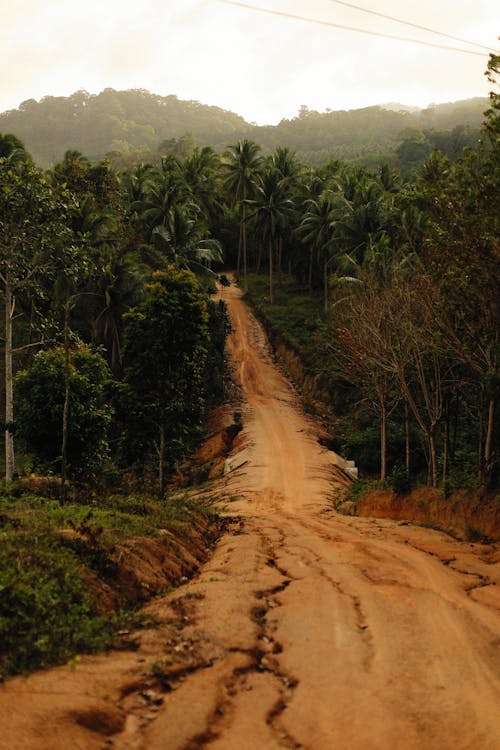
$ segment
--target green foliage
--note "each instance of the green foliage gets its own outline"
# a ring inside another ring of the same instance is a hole
[[[208,302],[192,273],[171,268],[168,272],[154,274],[154,283],[149,286],[146,299],[125,317],[124,377],[128,395],[134,403],[132,418],[127,428],[141,437],[150,457],[154,456],[155,444],[167,445],[168,451],[160,457],[160,476],[165,466],[172,468],[176,460],[182,456],[202,429],[205,400],[204,384],[210,340]]]
[[[308,354],[312,354],[312,336],[317,330],[322,314],[322,306],[321,299],[316,296],[312,296],[291,277],[287,275],[282,276],[281,284],[276,286],[274,290],[274,300],[272,306],[269,301],[268,282],[265,276],[252,273],[248,275],[248,283],[249,289],[247,297],[259,315],[269,321],[271,329],[276,333],[289,345],[309,360]]]
[[[90,569],[120,595],[116,579],[116,564],[109,559],[117,542],[126,543],[130,537],[157,537],[161,529],[169,529],[177,535],[183,535],[188,524],[201,515],[209,515],[212,511],[185,498],[167,499],[161,503],[146,495],[81,496],[78,503],[62,505],[56,500],[25,493],[22,484],[13,484],[11,493],[0,493],[0,676],[7,676],[63,662],[82,652],[102,650],[112,646],[124,622],[130,623],[132,615],[119,611],[106,618],[96,613],[96,602],[91,600],[84,569]]]
[[[476,101],[411,114],[374,107],[352,112],[318,114],[302,107],[299,116],[272,128],[238,130],[243,120],[233,116],[230,139],[222,125],[226,112],[210,110],[224,143],[236,143],[220,157],[211,146],[195,147],[202,130],[182,125],[185,114],[202,121],[208,110],[201,105],[148,95],[146,91],[118,92],[108,89],[96,97],[80,91],[70,97],[26,102],[0,124],[24,137],[10,122],[43,115],[54,131],[59,117],[68,133],[83,128],[95,144],[105,136],[88,122],[113,122],[113,141],[125,143],[132,163],[134,147],[149,149],[151,159],[118,175],[106,160],[95,163],[75,150],[67,151],[51,173],[43,175],[28,162],[14,162],[12,137],[0,137],[11,155],[0,159],[0,238],[5,301],[15,311],[13,348],[6,325],[6,354],[19,343],[28,347],[14,359],[15,367],[28,367],[36,340],[72,340],[71,327],[83,341],[104,347],[116,380],[103,397],[102,408],[109,415],[109,400],[116,411],[111,437],[113,452],[120,465],[148,470],[156,455],[162,477],[196,443],[207,404],[222,395],[223,348],[229,325],[222,306],[209,303],[206,293],[214,292],[211,264],[222,262],[221,246],[241,271],[245,288],[248,268],[265,268],[269,278],[251,281],[251,299],[268,329],[301,356],[310,377],[312,400],[324,399],[337,438],[365,471],[375,472],[388,424],[388,471],[402,460],[405,414],[411,413],[411,469],[421,472],[423,444],[433,461],[432,482],[444,475],[452,482],[460,446],[450,434],[465,429],[469,443],[477,443],[472,424],[479,419],[484,447],[483,476],[494,476],[499,427],[494,407],[498,396],[495,275],[498,231],[498,101],[494,97],[482,136],[484,143],[460,158],[464,146],[473,145],[484,102]],[[59,442],[42,439],[26,397],[18,426],[28,440],[39,441],[44,463],[58,459]],[[402,169],[408,172],[437,144],[449,159],[433,153],[414,183],[404,184],[394,169],[397,145]],[[208,280],[201,289],[179,274],[179,268],[195,269]],[[72,465],[81,476],[93,469],[91,460],[77,458]],[[339,157],[365,158],[370,169],[340,163]],[[390,163],[380,166],[375,157],[379,148],[393,152]],[[323,165],[309,169],[300,160],[305,151]],[[10,437],[6,449],[9,479],[14,471]],[[493,83],[499,66],[494,55],[487,73]],[[164,269],[146,290],[143,283],[155,269]],[[96,466],[105,452],[105,440],[97,449]],[[5,409],[12,426],[18,415]],[[290,146],[274,147],[276,137]],[[46,400],[52,402],[61,382]],[[160,159],[155,145],[163,141]],[[317,296],[321,288],[324,311]]]
[[[356,419],[353,414],[351,426],[347,428],[343,450],[345,454],[355,461],[357,466],[364,472],[370,475],[376,475],[380,468],[380,424],[375,420],[367,422],[366,417],[364,420]]]
[[[83,345],[71,352],[70,361],[70,399],[68,453],[71,476],[90,476],[99,468],[108,452],[107,436],[112,415],[107,399],[107,386],[110,375],[109,369],[101,356]],[[64,369],[65,357],[63,347],[37,353],[28,371],[18,374],[15,385],[17,401],[16,430],[41,467],[54,469],[61,456],[62,419],[64,400]]]
[[[221,300],[217,302],[210,300],[208,304],[208,324],[210,337],[205,370],[205,378],[204,389],[208,404],[215,404],[222,400],[224,393],[224,383],[226,372],[225,346],[227,337],[231,331],[231,323],[225,303]]]
[[[96,95],[79,90],[69,97],[46,96],[38,102],[32,99],[22,103],[18,109],[0,114],[0,128],[14,133],[24,141],[36,160],[47,168],[55,158],[59,161],[67,149],[77,149],[95,159],[100,159],[108,153],[120,167],[143,161],[160,161],[160,155],[167,152],[182,157],[189,153],[196,142],[223,151],[229,143],[248,138],[258,141],[268,153],[279,143],[296,151],[302,161],[317,165],[333,158],[345,160],[368,158],[394,150],[401,140],[401,132],[407,128],[450,134],[457,125],[479,128],[487,100],[475,99],[433,106],[416,112],[401,111],[375,106],[354,110],[321,113],[302,109],[295,118],[284,119],[276,126],[254,126],[234,113],[192,101],[183,101],[174,96],[161,97],[143,90],[116,91],[109,88]]]
[[[6,157],[17,159],[21,158],[26,160],[28,157],[25,147],[21,140],[11,133],[0,133],[0,158],[8,158]]]
[[[411,489],[411,482],[410,477],[405,467],[398,463],[393,469],[389,479],[390,485],[396,494],[403,494],[409,492]]]
[[[366,494],[374,490],[381,489],[387,489],[389,485],[387,480],[362,479],[358,478],[351,483],[347,489],[345,500],[347,502],[351,502],[355,504],[359,503]]]
[[[6,676],[63,661],[75,653],[87,650],[100,650],[111,644],[112,627],[110,623],[92,613],[90,601],[86,593],[86,586],[77,569],[77,562],[70,552],[63,549],[52,536],[41,533],[35,535],[32,530],[24,530],[9,533],[8,528],[10,518],[1,514],[8,529],[1,531],[0,560],[0,672]]]

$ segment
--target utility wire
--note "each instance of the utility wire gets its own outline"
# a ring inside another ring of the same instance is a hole
[[[484,57],[486,53],[454,47],[416,39],[389,34],[382,32],[377,32],[332,22],[270,9],[231,0],[216,0],[216,2],[230,5],[271,15],[278,16],[324,26],[331,27],[363,34],[417,44],[471,55]]]
[[[367,13],[405,25],[456,41],[471,45],[485,50],[491,53],[491,49],[482,44],[451,35],[444,32],[437,31],[428,27],[404,20],[370,9],[347,2],[343,0],[330,0],[330,1],[340,5]]]

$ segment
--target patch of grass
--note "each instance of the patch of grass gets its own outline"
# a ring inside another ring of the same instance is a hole
[[[319,322],[322,318],[322,299],[317,295],[311,295],[305,290],[291,277],[284,275],[280,287],[276,282],[273,292],[274,301],[272,306],[269,302],[269,293],[267,277],[262,275],[248,274],[248,292],[246,296],[256,311],[258,315],[268,321],[271,327],[287,344],[300,353],[306,363],[314,356],[311,347],[312,338],[318,329]]]
[[[7,532],[5,528],[0,534],[0,671],[3,677],[66,660],[72,655],[81,651],[102,650],[112,643],[114,627],[114,622],[95,615],[74,555],[57,542],[52,535],[24,529]]]
[[[209,503],[204,506],[180,496],[162,501],[143,495],[97,497],[90,492],[83,502],[61,505],[58,499],[20,493],[14,486],[14,494],[0,490],[0,678],[67,661],[79,653],[107,649],[115,643],[123,629],[135,626],[134,611],[118,612],[109,618],[97,615],[85,578],[85,569],[89,569],[112,586],[117,566],[109,558],[115,544],[137,536],[155,537],[167,530],[177,537],[186,535],[190,525],[203,515],[215,516],[215,512]]]
[[[351,483],[347,489],[345,500],[356,504],[369,492],[378,489],[386,489],[390,487],[390,482],[387,480],[379,480],[361,479],[357,478]]]

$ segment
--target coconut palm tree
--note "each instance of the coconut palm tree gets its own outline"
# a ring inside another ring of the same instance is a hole
[[[185,159],[182,166],[185,181],[189,188],[193,199],[200,208],[208,224],[212,227],[216,222],[222,211],[222,201],[220,192],[218,188],[218,172],[220,164],[220,160],[211,147],[206,146],[201,149],[197,148]]]
[[[200,210],[193,203],[188,206],[176,205],[171,211],[167,225],[159,225],[152,230],[152,241],[155,247],[162,255],[166,264],[172,264],[180,268],[189,268],[194,271],[203,272],[209,271],[211,262],[222,262],[222,249],[220,244],[217,240],[206,237],[207,232],[203,221],[199,221]]]
[[[240,213],[240,231],[238,247],[237,272],[239,276],[242,260],[243,266],[244,291],[247,291],[247,253],[246,230],[246,219],[247,201],[255,195],[256,181],[263,161],[259,155],[260,146],[253,142],[245,139],[230,147],[223,165],[226,172],[225,186],[232,193],[234,202],[239,205]]]
[[[121,366],[122,360],[122,323],[124,314],[141,301],[144,289],[144,283],[148,270],[138,259],[134,254],[123,250],[116,251],[110,248],[106,258],[102,261],[100,271],[94,285],[95,293],[87,299],[91,312],[91,336],[94,344],[102,344],[106,349],[110,366],[115,373]]]
[[[312,291],[313,264],[315,256],[322,260],[323,271],[324,308],[326,312],[328,301],[328,264],[330,257],[330,252],[334,236],[335,217],[333,195],[330,191],[324,191],[317,199],[312,198],[306,201],[306,210],[299,228],[303,241],[309,245],[309,269],[308,280],[309,290]]]
[[[180,165],[174,157],[165,157],[162,162],[162,168],[150,171],[144,180],[142,198],[132,204],[132,209],[136,211],[147,242],[151,240],[153,230],[159,226],[166,227],[171,220],[171,216],[175,206],[184,205],[189,199],[189,191],[183,177]]]
[[[271,168],[261,176],[256,187],[256,199],[246,201],[252,209],[252,214],[255,219],[256,225],[262,238],[262,243],[268,247],[269,270],[269,298],[271,305],[273,301],[273,276],[274,254],[287,222],[287,217],[293,205],[287,193],[286,187],[278,172]]]

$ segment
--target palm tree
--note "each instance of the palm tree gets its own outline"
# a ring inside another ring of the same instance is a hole
[[[256,196],[254,200],[247,200],[248,204],[253,207],[253,214],[262,237],[263,244],[267,243],[269,259],[269,301],[273,305],[273,275],[274,251],[287,221],[287,214],[293,205],[287,194],[284,182],[280,178],[279,172],[271,168],[261,176],[256,188]]]
[[[239,141],[236,145],[231,147],[227,154],[227,161],[223,164],[227,174],[225,182],[226,186],[234,195],[234,202],[240,205],[240,231],[238,247],[237,273],[239,276],[242,259],[243,262],[244,291],[248,291],[247,280],[247,254],[246,231],[246,209],[247,201],[255,195],[256,180],[263,160],[257,155],[261,147],[252,141],[246,139]]]
[[[297,187],[303,167],[297,159],[296,153],[291,151],[288,147],[277,147],[271,157],[271,163],[272,167],[278,174],[281,180],[286,182],[287,186]]]
[[[306,203],[307,208],[299,229],[304,241],[309,244],[310,251],[308,280],[309,290],[312,291],[312,285],[313,263],[315,254],[322,260],[323,270],[324,308],[326,312],[328,301],[328,264],[330,257],[330,250],[334,236],[334,227],[335,217],[332,191],[325,191],[316,199],[309,199]]]
[[[165,259],[166,264],[170,263],[180,267],[189,268],[196,271],[208,271],[211,261],[222,262],[222,250],[220,244],[217,240],[206,237],[206,228],[203,222],[199,220],[200,210],[192,203],[188,205],[174,205],[169,217],[167,225],[159,225],[152,230],[152,240],[154,245],[160,252]]]
[[[271,157],[271,165],[279,177],[281,185],[291,203],[288,211],[286,211],[284,218],[287,220],[281,225],[278,237],[278,257],[277,261],[278,271],[278,284],[281,284],[281,277],[283,262],[283,254],[285,239],[288,245],[291,237],[290,225],[293,223],[292,211],[295,207],[300,190],[302,186],[302,179],[305,173],[305,168],[297,159],[296,154],[287,147],[277,147]]]
[[[13,134],[11,133],[0,133],[0,159],[7,159],[12,163],[30,161],[30,157],[22,141]]]
[[[145,186],[151,178],[151,174],[155,172],[155,168],[150,164],[140,163],[120,173],[120,181],[125,200],[128,208],[132,208],[131,207],[144,199],[144,190]]]
[[[95,292],[90,299],[90,307],[92,311],[91,328],[92,343],[104,345],[108,354],[109,363],[114,373],[122,364],[122,325],[123,315],[130,309],[141,301],[147,270],[132,253],[124,251],[115,251],[110,249],[108,256],[101,265],[101,271],[96,280]]]
[[[189,188],[193,199],[202,211],[209,225],[213,226],[222,209],[222,202],[217,184],[218,169],[220,165],[220,160],[211,147],[206,146],[201,149],[197,148],[185,159],[182,166],[185,181]]]
[[[136,211],[146,236],[146,241],[150,241],[154,229],[159,226],[166,227],[171,219],[171,216],[175,206],[183,205],[188,201],[189,191],[183,177],[180,165],[173,157],[164,157],[161,169],[153,170],[145,178],[142,191],[142,198],[132,204],[132,209]]]
[[[356,261],[362,263],[365,255],[379,240],[388,227],[393,198],[389,193],[384,191],[383,185],[378,181],[366,175],[358,173],[354,176],[348,175],[346,180],[341,183],[342,190],[345,200],[345,213],[337,227],[337,235],[341,244],[346,252],[356,259]]]

